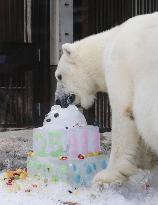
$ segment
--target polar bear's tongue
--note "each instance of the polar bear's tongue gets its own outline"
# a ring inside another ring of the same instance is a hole
[[[86,126],[87,124],[86,120],[84,116],[78,109],[75,105],[70,105],[66,108],[61,108],[61,106],[57,105],[56,105],[52,107],[51,110],[46,117],[43,124],[44,126],[48,126],[54,129],[67,129],[71,128],[76,127]]]

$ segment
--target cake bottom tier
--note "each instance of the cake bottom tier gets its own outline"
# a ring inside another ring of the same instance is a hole
[[[76,187],[84,185],[85,186],[89,185],[95,174],[103,169],[105,169],[107,165],[107,161],[104,155],[99,155],[99,156],[84,158],[86,159],[70,159],[62,160],[50,158],[38,157],[37,156],[29,157],[28,160],[27,167],[29,176],[34,177],[38,177],[49,182],[56,183],[54,182],[61,181],[66,182],[71,184],[71,185]]]

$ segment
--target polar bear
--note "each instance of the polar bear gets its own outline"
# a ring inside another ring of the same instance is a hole
[[[57,80],[56,100],[57,104],[65,105],[67,101],[75,104],[80,103],[82,107],[87,108],[93,104],[97,91],[108,92],[112,111],[112,148],[109,163],[107,169],[97,174],[94,179],[98,183],[122,182],[126,178],[134,174],[139,170],[138,161],[141,160],[137,154],[140,147],[140,136],[144,140],[146,145],[151,148],[154,152],[158,153],[158,95],[157,91],[158,85],[158,12],[153,14],[143,15],[134,17],[119,26],[115,27],[110,30],[91,36],[71,44],[68,43],[63,45],[63,54],[60,59],[55,75]],[[130,116],[132,112],[133,117]]]

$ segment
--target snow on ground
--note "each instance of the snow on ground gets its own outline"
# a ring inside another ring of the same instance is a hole
[[[0,204],[3,205],[60,205],[64,204],[69,205],[126,205],[158,205],[158,170],[155,170],[150,173],[147,171],[140,172],[138,175],[131,177],[130,181],[121,187],[113,185],[107,186],[103,189],[96,187],[86,188],[82,188],[75,190],[71,189],[69,186],[62,183],[52,184],[47,186],[36,181],[31,180],[28,179],[23,182],[19,182],[21,186],[20,190],[16,192],[11,192],[11,190],[7,190],[3,183],[3,179],[0,185]],[[33,188],[31,184],[38,184],[38,188]],[[31,192],[26,192],[24,191],[31,188]],[[70,189],[72,192],[70,194]]]
[[[63,205],[61,204],[70,205],[158,205],[158,167],[151,171],[145,170],[147,171],[140,171],[136,176],[132,176],[128,182],[121,186],[115,185],[107,185],[103,187],[96,187],[94,186],[87,188],[72,189],[70,186],[63,183],[52,184],[48,185],[34,179],[27,178],[27,180],[17,180],[15,185],[11,188],[7,188],[4,181],[3,176],[3,172],[0,176],[0,205]],[[32,145],[32,130],[22,130],[18,131],[0,132],[0,164],[1,168],[6,168],[26,166],[26,152],[31,149]],[[106,154],[109,153],[110,141],[110,136],[106,134],[106,137],[102,139],[102,146]],[[33,186],[37,184],[37,187]]]
[[[32,130],[30,129],[27,130],[21,130],[13,131],[0,132],[0,170],[7,168],[24,167],[26,167],[26,154],[28,151],[28,150],[32,149]]]

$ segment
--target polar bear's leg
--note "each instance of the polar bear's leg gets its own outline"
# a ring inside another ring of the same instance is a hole
[[[123,70],[123,68],[117,69],[113,68],[113,71],[110,67],[111,71],[107,73],[107,82],[110,100],[111,105],[112,109],[112,148],[109,163],[107,169],[102,171],[95,176],[94,180],[95,182],[108,183],[120,181],[124,180],[127,177],[137,172],[138,171],[136,159],[137,147],[138,149],[140,138],[137,131],[134,120],[128,114],[128,110],[132,110],[132,106],[133,94],[132,85],[130,77],[127,73],[127,70]]]
[[[107,169],[102,171],[96,175],[94,179],[96,182],[107,183],[116,182],[120,182],[124,180],[127,177],[137,172],[136,158],[137,148],[139,140],[139,136],[138,135],[133,121],[130,119],[126,117],[120,115],[116,116],[113,113],[113,121],[112,144],[112,148],[109,163]]]

